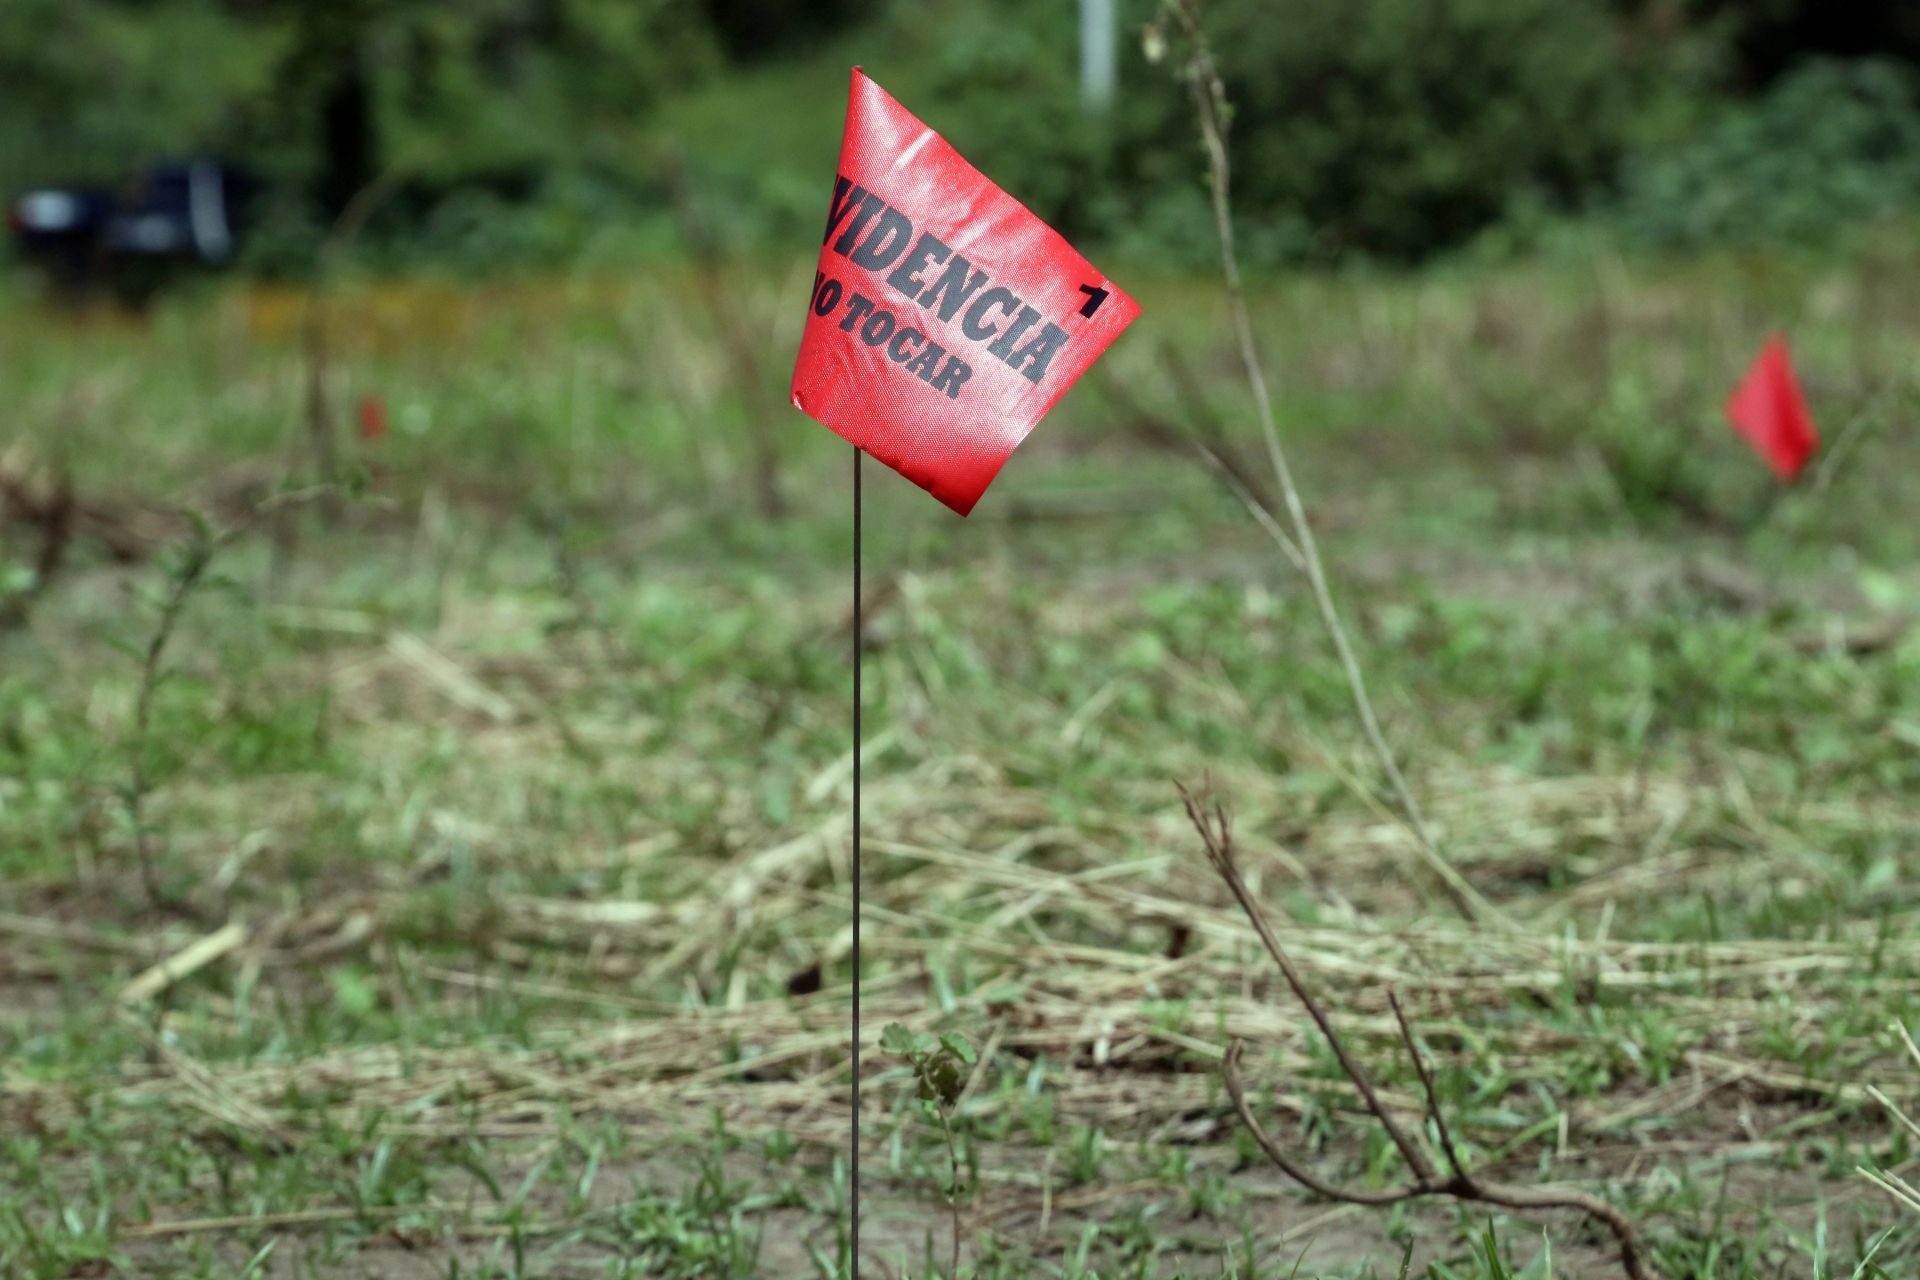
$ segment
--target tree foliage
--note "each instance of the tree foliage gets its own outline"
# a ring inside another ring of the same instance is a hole
[[[1110,112],[1094,118],[1078,102],[1075,5],[1007,0],[397,0],[4,0],[0,23],[0,194],[38,183],[111,183],[158,159],[211,152],[254,169],[273,194],[253,241],[255,263],[297,266],[360,193],[380,194],[364,245],[473,262],[568,255],[608,226],[674,230],[693,211],[729,244],[757,236],[790,244],[818,214],[821,158],[798,156],[800,132],[832,140],[822,78],[775,65],[866,60],[967,154],[1063,231],[1176,267],[1210,262],[1200,157],[1187,104],[1130,39],[1122,49],[1121,92]],[[1208,0],[1204,10],[1236,113],[1231,123],[1244,250],[1253,262],[1370,258],[1410,261],[1506,228],[1516,243],[1560,215],[1611,211],[1652,240],[1681,242],[1761,232],[1800,235],[1917,200],[1906,138],[1920,120],[1909,77],[1920,54],[1920,10],[1905,0],[1352,0]],[[706,122],[655,128],[667,101],[701,103]],[[1119,0],[1126,31],[1154,12],[1149,0]],[[1819,50],[1850,59],[1803,74]],[[1756,205],[1765,190],[1791,199]]]
[[[111,178],[160,155],[216,151],[284,182],[308,184],[330,214],[375,176],[393,166],[433,183],[585,161],[616,151],[623,133],[664,94],[713,68],[716,48],[705,24],[673,0],[11,0],[0,8],[0,77],[9,86],[0,113],[0,180],[7,185]]]
[[[32,182],[89,180],[105,182],[124,175],[131,162],[196,146],[224,146],[245,132],[247,105],[261,103],[275,91],[276,72],[290,50],[290,25],[275,17],[239,19],[219,0],[152,0],[141,5],[110,0],[9,0],[0,6],[0,183],[10,190]]]

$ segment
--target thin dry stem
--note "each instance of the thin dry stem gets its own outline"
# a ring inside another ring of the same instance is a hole
[[[1448,1164],[1456,1177],[1467,1178],[1466,1167],[1457,1150],[1438,1095],[1437,1083],[1431,1067],[1420,1049],[1414,1033],[1399,1001],[1398,993],[1389,989],[1387,997],[1403,1040],[1421,1081],[1428,1111]]]
[[[1920,1066],[1920,1045],[1916,1045],[1911,1035],[1903,1023],[1895,1021],[1892,1025],[1908,1054],[1916,1066]]]
[[[129,782],[126,799],[145,896],[155,908],[170,905],[159,879],[153,836],[145,812],[145,800],[152,786],[145,763],[150,746],[154,698],[161,680],[163,656],[186,606],[212,561],[212,543],[202,540],[189,546],[172,582],[144,651],[135,708]]]
[[[1920,1213],[1920,1192],[1893,1170],[1875,1169],[1863,1165],[1855,1167],[1861,1175],[1905,1207]],[[1901,1109],[1890,1097],[1877,1087],[1869,1085],[1865,1091],[1914,1137],[1920,1138],[1920,1126]],[[1907,1054],[1916,1065],[1920,1065],[1920,1049],[1902,1022],[1895,1020],[1890,1027],[1898,1036]]]
[[[1344,1074],[1353,1082],[1369,1112],[1373,1114],[1411,1167],[1425,1179],[1436,1173],[1424,1150],[1408,1135],[1381,1101],[1363,1065],[1349,1053],[1342,1039],[1337,1035],[1328,1016],[1278,940],[1265,915],[1233,863],[1230,821],[1223,805],[1215,804],[1210,811],[1203,802],[1183,786],[1180,790],[1189,818],[1200,832],[1209,858],[1247,915],[1267,951],[1333,1051]]]
[[[1857,1172],[1907,1209],[1920,1213],[1920,1192],[1898,1175],[1891,1172],[1871,1169],[1865,1166],[1856,1166]]]
[[[1312,528],[1279,437],[1271,395],[1259,356],[1238,265],[1230,207],[1231,164],[1226,144],[1226,96],[1197,16],[1197,0],[1174,0],[1168,9],[1182,25],[1191,51],[1186,73],[1207,155],[1213,208],[1229,307],[1239,352],[1256,405],[1264,442],[1291,528],[1291,542],[1272,527],[1267,530],[1303,569],[1320,615],[1341,666],[1366,739],[1388,781],[1403,818],[1417,840],[1423,860],[1457,909],[1470,921],[1512,928],[1507,919],[1454,868],[1440,849],[1382,731],[1366,685],[1364,674],[1334,601]]]
[[[954,1280],[958,1280],[963,1223],[960,1193],[960,1172],[957,1152],[950,1124],[942,1113],[942,1127],[950,1163],[950,1178],[947,1194],[952,1225],[951,1255],[949,1275]]]
[[[0,629],[23,623],[33,602],[45,592],[61,568],[73,543],[80,510],[70,471],[60,468],[44,498],[36,496],[23,478],[17,478],[0,468],[0,525],[15,521],[36,529],[41,543],[33,559],[32,575],[24,586],[10,594],[0,594]]]

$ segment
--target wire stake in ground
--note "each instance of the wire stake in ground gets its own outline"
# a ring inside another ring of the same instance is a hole
[[[852,582],[853,616],[851,649],[852,681],[852,799],[850,867],[852,935],[850,961],[852,973],[850,1044],[851,1059],[850,1162],[850,1269],[854,1280],[858,1280],[860,1255],[860,1126],[861,1078],[860,1027],[861,931],[862,900],[861,893],[862,652],[864,643],[862,580],[863,541],[862,522],[862,449],[856,445],[853,449],[852,546]]]

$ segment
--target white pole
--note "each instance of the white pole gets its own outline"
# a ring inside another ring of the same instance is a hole
[[[1080,0],[1080,39],[1082,98],[1085,109],[1094,112],[1104,112],[1112,102],[1116,80],[1116,23],[1115,0]]]

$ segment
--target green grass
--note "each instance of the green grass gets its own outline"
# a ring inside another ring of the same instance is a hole
[[[982,1277],[1382,1276],[1476,1277],[1610,1276],[1604,1243],[1577,1223],[1431,1205],[1381,1215],[1311,1202],[1261,1166],[1213,1072],[1228,1033],[1246,1037],[1269,1128],[1344,1179],[1384,1184],[1399,1172],[1209,875],[1172,785],[1207,778],[1234,810],[1248,868],[1337,1015],[1395,1095],[1418,1089],[1386,1020],[1389,985],[1418,1017],[1471,1162],[1510,1181],[1575,1180],[1630,1206],[1674,1277],[1904,1275],[1920,1238],[1853,1167],[1910,1157],[1863,1087],[1914,1093],[1887,1024],[1915,1020],[1920,947],[1909,868],[1920,823],[1920,639],[1854,642],[1920,609],[1912,503],[1920,258],[1892,231],[1845,264],[1792,258],[1583,263],[1279,282],[1255,302],[1289,437],[1388,728],[1459,869],[1523,927],[1512,939],[1458,925],[1385,808],[1306,597],[1233,498],[1139,427],[1211,416],[1256,457],[1210,285],[1144,280],[1145,318],[1027,445],[969,522],[868,464],[865,1234],[876,1274],[944,1272],[949,1187],[963,1187],[966,1273]],[[686,275],[339,287],[328,398],[345,437],[360,394],[386,399],[392,435],[346,447],[356,484],[337,521],[308,501],[253,515],[268,494],[307,481],[298,298],[225,289],[168,305],[148,325],[6,305],[10,474],[69,468],[88,511],[64,567],[0,641],[0,1271],[10,1276],[716,1276],[845,1274],[847,449],[783,406],[804,265],[739,262],[732,318],[686,305]],[[1781,496],[1716,417],[1725,390],[1770,327],[1788,327],[1836,462],[1815,484]],[[949,1116],[961,1178],[905,1064],[878,1049],[884,1025],[963,1034],[981,1051]],[[135,728],[141,668],[191,512],[233,530],[168,640],[146,734]],[[233,918],[248,942],[143,1006],[118,1005],[129,978]],[[754,512],[748,440],[771,429],[791,514]],[[0,529],[8,583],[25,584],[36,540],[17,522]],[[132,788],[168,905],[140,888]],[[716,326],[743,325],[762,366],[736,368]]]

